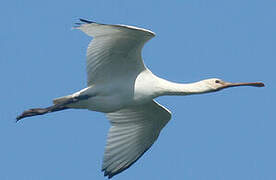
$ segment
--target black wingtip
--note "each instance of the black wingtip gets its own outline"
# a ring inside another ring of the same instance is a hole
[[[110,172],[105,169],[102,169],[102,170],[104,173],[105,178],[107,176],[108,179],[110,179],[116,174],[114,174]]]
[[[90,24],[91,23],[96,23],[94,21],[90,21],[85,19],[79,18],[80,21],[86,23]]]
[[[84,24],[88,24],[95,23],[97,22],[87,20],[85,19],[79,18],[79,21],[81,22],[73,23],[76,25],[72,27],[74,28],[78,28]]]

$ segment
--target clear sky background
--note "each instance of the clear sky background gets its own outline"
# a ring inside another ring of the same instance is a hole
[[[0,13],[1,27],[0,32],[0,80],[1,84],[0,123],[0,180],[99,180],[104,179],[101,167],[105,142],[109,124],[104,114],[85,110],[69,110],[26,119],[16,124],[14,118],[25,109],[49,106],[52,99],[78,91],[86,86],[85,55],[90,38],[80,31],[70,29],[80,17],[103,23],[134,25],[152,30],[157,34],[144,48],[143,55],[145,63],[156,75],[178,82],[192,82],[207,78],[217,77],[229,81],[261,81],[266,84],[266,88],[234,88],[210,94],[181,97],[159,97],[158,101],[172,111],[173,115],[171,120],[163,130],[158,140],[147,153],[129,169],[114,177],[114,180],[139,180],[143,179],[156,180],[276,180],[276,174],[276,118],[275,114],[276,86],[275,60],[276,56],[276,2],[272,0],[209,0],[178,0],[164,1],[142,0],[137,1],[117,0],[42,1],[32,0],[13,0],[1,2]]]

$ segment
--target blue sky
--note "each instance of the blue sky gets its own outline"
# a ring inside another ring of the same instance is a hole
[[[157,34],[144,48],[143,55],[146,65],[157,75],[178,82],[190,82],[208,78],[216,77],[229,81],[261,81],[266,84],[266,88],[234,88],[211,94],[181,97],[161,97],[156,100],[171,110],[173,114],[171,121],[163,130],[158,140],[148,152],[130,168],[112,179],[125,180],[157,179],[222,180],[276,180],[275,164],[276,160],[275,130],[276,126],[275,106],[276,96],[275,92],[276,25],[275,1],[241,0],[228,1],[224,0],[162,1],[144,0],[136,1],[118,0],[110,1],[104,0],[56,1],[15,0],[11,1],[2,1],[0,9],[1,30],[0,37],[0,77],[1,81],[0,126],[0,180],[45,180],[106,179],[100,171],[106,136],[109,126],[108,122],[103,114],[84,110],[71,110],[25,119],[18,123],[14,123],[17,115],[27,108],[50,106],[52,99],[72,93],[86,87],[85,52],[90,39],[82,32],[70,29],[79,17],[103,23],[134,25],[152,30]]]

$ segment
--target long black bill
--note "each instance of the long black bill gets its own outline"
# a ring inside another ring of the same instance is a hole
[[[224,86],[222,86],[222,89],[230,87],[245,86],[259,87],[263,87],[265,86],[264,83],[260,82],[246,82],[238,83],[224,82]]]

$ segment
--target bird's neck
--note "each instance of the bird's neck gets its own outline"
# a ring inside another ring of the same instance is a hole
[[[160,96],[165,95],[187,95],[198,94],[207,93],[213,91],[211,88],[201,81],[190,83],[185,84],[172,82],[162,79],[161,80],[162,87],[160,89]]]

